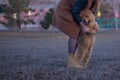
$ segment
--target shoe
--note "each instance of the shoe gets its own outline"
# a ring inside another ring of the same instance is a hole
[[[70,68],[83,68],[85,67],[81,65],[75,61],[75,57],[73,53],[69,55],[68,58],[67,67]]]

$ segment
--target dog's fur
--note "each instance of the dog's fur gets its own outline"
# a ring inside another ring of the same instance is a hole
[[[83,20],[82,19],[83,22],[89,29],[88,33],[84,32],[80,32],[80,34],[77,41],[78,43],[78,44],[75,55],[80,63],[81,63],[85,66],[87,66],[90,56],[90,54],[92,50],[93,45],[95,41],[95,34],[97,29],[98,31],[98,24],[96,23],[94,14],[89,10],[83,10],[85,11],[81,11],[80,14],[80,15]]]

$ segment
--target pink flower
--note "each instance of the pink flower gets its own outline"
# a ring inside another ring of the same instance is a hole
[[[0,21],[3,22],[7,23],[8,22],[7,19],[4,18],[4,14],[0,14]]]
[[[115,12],[115,14],[114,14],[116,18],[119,18],[120,16],[119,12]]]

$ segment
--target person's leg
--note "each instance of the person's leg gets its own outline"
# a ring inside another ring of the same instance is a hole
[[[68,43],[68,51],[71,55],[71,53],[74,54],[76,54],[73,52],[75,52],[76,40],[76,39],[70,37]]]

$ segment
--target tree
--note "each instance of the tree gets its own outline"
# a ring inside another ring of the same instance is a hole
[[[8,22],[7,23],[3,22],[0,23],[2,23],[6,26],[10,28],[15,27],[17,27],[19,31],[21,28],[21,24],[22,22],[20,18],[20,12],[24,11],[28,11],[29,10],[28,5],[29,7],[30,0],[8,0],[9,4],[10,5],[6,7],[2,7],[2,10],[4,14],[5,20],[6,18]]]
[[[3,12],[1,6],[0,7],[0,13],[2,13]]]
[[[54,9],[51,8],[50,10],[49,8],[49,12],[47,12],[43,20],[41,21],[40,22],[40,23],[44,29],[48,29],[50,26],[52,22],[53,12],[54,14]]]

